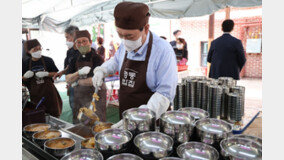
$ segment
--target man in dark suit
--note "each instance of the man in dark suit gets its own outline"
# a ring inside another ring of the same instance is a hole
[[[222,24],[222,29],[224,33],[223,35],[216,39],[212,41],[211,46],[208,53],[207,62],[211,63],[211,65],[209,75],[210,78],[214,78],[216,79],[220,77],[231,77],[235,79],[235,80],[239,80],[240,78],[239,74],[243,67],[246,61],[246,58],[245,58],[243,46],[241,40],[238,39],[232,36],[230,33],[233,29],[234,28],[234,24],[233,20],[228,19],[230,20],[225,20]]]

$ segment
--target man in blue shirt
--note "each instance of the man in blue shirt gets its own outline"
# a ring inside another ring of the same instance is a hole
[[[142,3],[126,2],[121,2],[115,7],[114,14],[117,32],[122,42],[114,57],[104,63],[100,67],[94,68],[93,85],[96,87],[100,87],[103,82],[103,78],[118,71],[120,74],[120,87],[119,102],[120,118],[122,118],[122,112],[130,108],[138,107],[150,109],[156,113],[156,118],[159,118],[162,113],[166,112],[174,98],[178,80],[176,59],[175,54],[170,44],[166,41],[150,31],[148,22],[150,15],[148,6]],[[123,125],[122,120],[112,126],[112,128],[120,127]]]

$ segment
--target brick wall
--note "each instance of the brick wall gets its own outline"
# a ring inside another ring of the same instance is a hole
[[[189,68],[196,68],[200,67],[201,61],[201,41],[208,41],[208,30],[209,16],[204,16],[199,18],[185,18],[180,20],[180,24],[182,35],[186,35],[184,37],[188,44],[188,48],[189,54],[188,52]],[[262,23],[262,16],[238,17],[237,15],[232,18],[235,23],[234,31],[230,34],[239,39],[243,41],[244,50],[246,46],[246,38],[252,38],[251,34],[248,33],[259,32],[260,30],[260,37],[262,31],[261,27]],[[262,54],[246,54],[247,62],[241,74],[242,76],[254,78],[262,78]],[[215,13],[214,32],[214,37],[215,39],[222,35],[223,33],[221,29],[221,25],[225,17],[224,10],[222,10]],[[245,16],[244,11],[249,10],[258,9],[262,7],[259,7],[246,8],[248,9],[240,8]],[[234,8],[230,11],[235,11],[239,9]]]

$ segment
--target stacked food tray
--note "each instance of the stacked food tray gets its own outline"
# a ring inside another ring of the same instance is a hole
[[[217,79],[213,79],[202,76],[189,76],[182,79],[182,82],[178,84],[176,91],[176,95],[174,101],[174,110],[177,110],[181,108],[188,107],[192,107],[199,108],[205,110],[209,113],[211,118],[220,118],[225,120],[229,120],[233,123],[236,122],[241,121],[244,115],[245,91],[245,87],[241,86],[236,86],[237,82],[233,78],[229,77],[221,77]]]

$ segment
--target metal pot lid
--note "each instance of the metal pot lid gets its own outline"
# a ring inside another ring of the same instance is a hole
[[[167,157],[159,159],[160,160],[184,160],[182,158],[172,157]]]
[[[103,160],[103,156],[102,155],[99,151],[91,149],[79,149],[81,150],[77,150],[70,153],[66,155],[62,158],[60,159],[63,160]]]
[[[189,114],[189,113],[182,111],[168,111],[162,114],[160,119],[165,122],[172,124],[178,124],[182,125],[189,124],[193,124],[194,122],[194,117]]]
[[[220,144],[222,151],[224,151],[226,154],[235,158],[250,160],[261,160],[262,158],[262,147],[260,144],[248,139],[237,137],[233,137],[226,139],[222,140]]]
[[[225,121],[217,119],[211,118],[207,118],[199,120],[196,123],[196,128],[205,132],[214,133],[212,134],[222,135],[222,134],[231,132],[233,128],[231,124],[230,124]]]
[[[132,135],[129,131],[121,129],[109,129],[102,131],[96,134],[95,137],[95,142],[100,144],[107,145],[119,145],[124,144],[128,142],[132,139]]]
[[[189,113],[191,115],[197,120],[205,118],[208,118],[209,117],[209,113],[208,112],[204,110],[199,108],[189,107],[184,107],[186,108],[182,108],[177,111],[181,111]]]
[[[138,135],[134,138],[134,142],[135,146],[141,150],[149,152],[168,151],[172,150],[173,143],[173,139],[169,136],[165,134],[158,132],[146,132]]]
[[[129,109],[123,112],[123,118],[125,119],[129,119],[135,121],[143,121],[151,119],[156,117],[155,113],[151,110],[147,108],[132,108],[130,109]]]
[[[258,144],[262,145],[262,139],[258,137],[250,135],[240,134],[239,135],[235,135],[232,137],[236,137],[248,139],[257,142],[255,143],[260,143]]]
[[[138,156],[137,156],[133,154],[127,153],[121,153],[123,154],[118,154],[110,157],[106,160],[144,160]]]
[[[199,142],[189,142],[182,144],[177,148],[177,152],[178,156],[187,160],[218,160],[219,158],[219,154],[217,150],[209,145]]]

